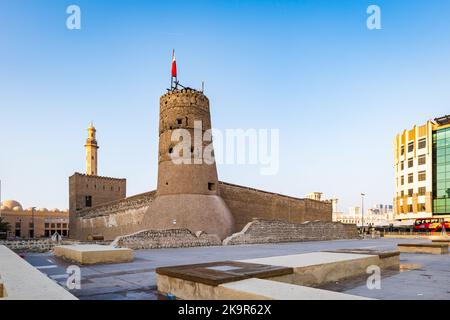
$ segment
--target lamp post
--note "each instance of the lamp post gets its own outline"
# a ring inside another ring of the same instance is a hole
[[[36,237],[35,236],[35,227],[34,218],[34,214],[36,207],[32,207],[31,210],[32,208],[32,228],[33,226],[32,238]]]
[[[363,234],[365,232],[364,225],[364,198],[365,194],[363,193],[361,193],[361,212],[362,218],[361,222],[362,226],[362,230]]]

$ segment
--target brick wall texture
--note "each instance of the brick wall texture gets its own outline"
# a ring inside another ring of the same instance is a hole
[[[213,246],[217,246],[222,244],[220,239],[216,235],[212,235],[201,232],[193,233],[187,229],[169,229],[165,230],[145,230],[130,235],[117,237],[112,243],[112,245],[129,248],[134,250],[143,249],[175,248],[182,247]]]
[[[253,244],[262,243],[271,243],[292,242],[330,240],[345,239],[354,239],[359,238],[356,225],[344,224],[337,222],[327,222],[319,221],[305,222],[301,224],[295,224],[277,220],[272,220],[257,219],[247,224],[242,231],[234,234],[223,240],[223,245]]]

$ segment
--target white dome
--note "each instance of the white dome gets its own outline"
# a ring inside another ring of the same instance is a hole
[[[21,211],[22,209],[22,207],[20,203],[14,200],[6,200],[2,202],[2,206],[5,208],[2,210],[11,210],[16,207],[19,207]]]

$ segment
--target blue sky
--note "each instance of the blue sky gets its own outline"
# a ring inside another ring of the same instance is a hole
[[[361,191],[366,193],[367,204],[393,202],[394,182],[392,141],[396,133],[428,119],[449,113],[450,41],[450,2],[446,0],[394,1],[321,1],[110,1],[0,0],[0,175],[3,199],[12,198],[27,206],[68,208],[68,177],[75,171],[84,172],[84,145],[87,124],[93,120],[98,132],[99,150],[99,175],[128,178],[128,196],[156,187],[159,97],[168,88],[172,47],[176,49],[179,79],[188,86],[199,87],[205,80],[206,93],[211,102],[213,126],[218,129],[237,128],[280,128],[280,170],[276,176],[261,176],[258,167],[223,165],[218,167],[220,180],[300,197],[311,191],[322,191],[326,197],[337,196],[340,200],[340,210],[359,204]],[[382,15],[382,30],[368,30],[366,8],[371,4],[380,5]],[[66,8],[71,4],[79,4],[82,14],[81,30],[68,30]]]

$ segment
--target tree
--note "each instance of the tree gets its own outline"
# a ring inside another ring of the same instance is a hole
[[[8,230],[9,232],[11,227],[10,224],[8,222],[4,221],[4,220],[1,216],[0,218],[0,238],[4,237],[5,239],[7,235]]]

